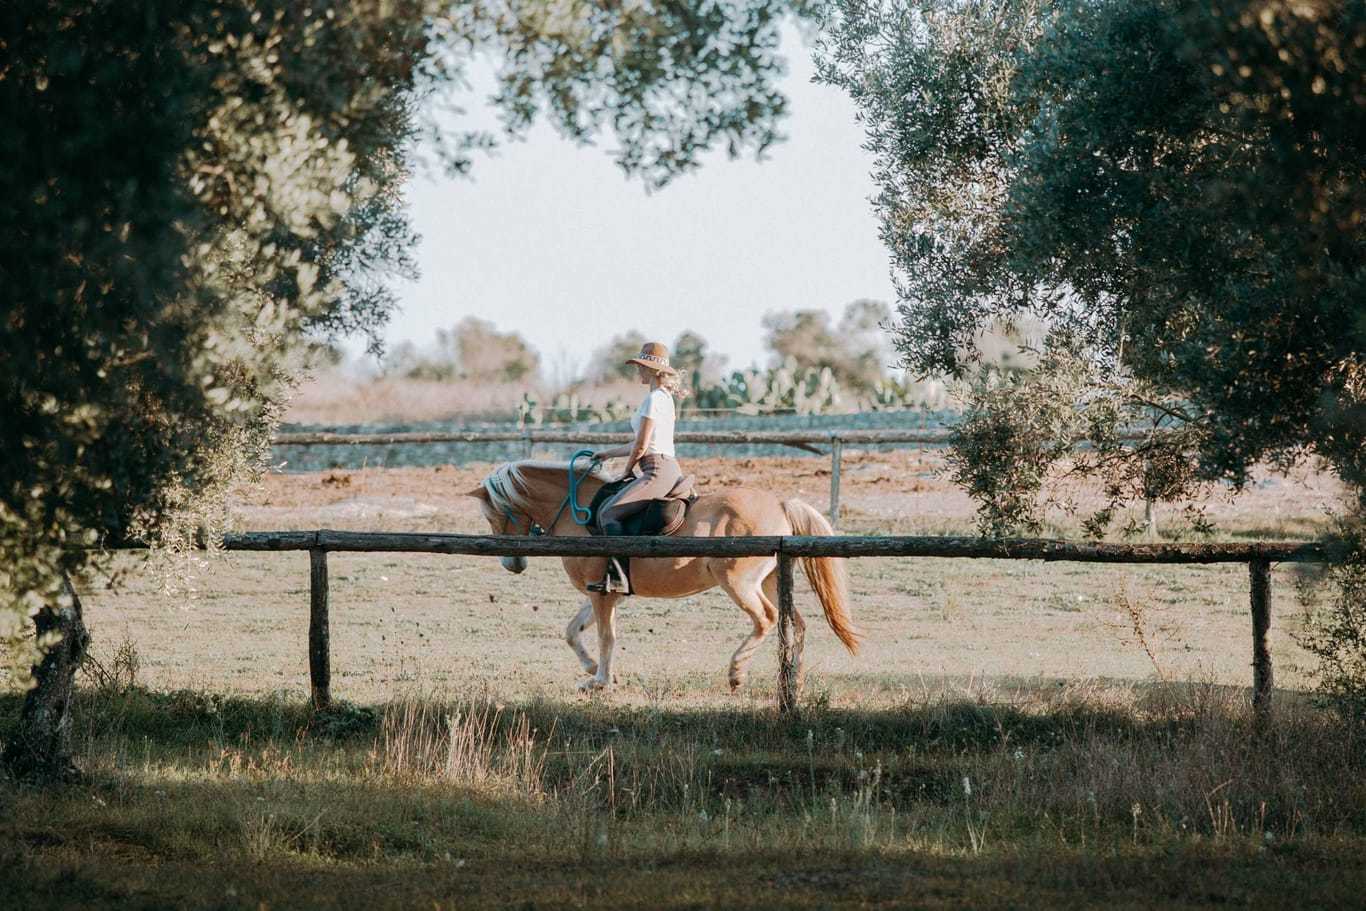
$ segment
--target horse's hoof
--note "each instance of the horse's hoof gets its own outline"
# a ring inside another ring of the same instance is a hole
[[[584,693],[588,693],[603,690],[607,688],[608,684],[595,675],[588,678],[582,681],[578,684],[578,690]]]
[[[736,693],[745,681],[743,678],[729,678],[729,687],[732,694]]]

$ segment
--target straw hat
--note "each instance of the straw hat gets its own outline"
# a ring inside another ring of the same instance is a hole
[[[627,359],[626,363],[636,364],[658,372],[670,375],[676,375],[677,371],[669,365],[668,349],[662,343],[654,342],[648,342],[643,345],[639,354],[634,358]]]

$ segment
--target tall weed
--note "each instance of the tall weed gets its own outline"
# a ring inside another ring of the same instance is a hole
[[[538,798],[543,794],[542,780],[547,753],[527,715],[519,710],[506,715],[504,708],[489,701],[448,704],[409,695],[386,707],[371,757],[371,771],[376,775],[399,780],[449,783]]]

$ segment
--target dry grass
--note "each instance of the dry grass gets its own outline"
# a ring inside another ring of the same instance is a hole
[[[1242,692],[1205,684],[1132,686],[1092,683],[1006,691],[942,689],[909,699],[833,708],[818,693],[795,722],[747,709],[630,708],[601,701],[501,703],[493,693],[475,700],[406,695],[371,712],[347,707],[315,717],[300,703],[127,689],[86,691],[75,706],[82,763],[95,775],[92,786],[54,794],[3,790],[0,887],[24,908],[167,904],[182,907],[502,907],[527,903],[540,907],[1014,907],[1037,904],[1196,907],[1247,901],[1276,905],[1353,906],[1366,875],[1354,858],[1366,844],[1362,745],[1355,733],[1302,702],[1282,701],[1271,738],[1255,740]]]
[[[291,423],[341,425],[362,423],[411,422],[440,420],[463,414],[514,411],[527,388],[521,383],[485,384],[449,383],[425,380],[360,376],[344,371],[325,371],[301,384],[290,404],[284,420]]]
[[[375,745],[373,774],[402,781],[447,783],[481,789],[488,793],[517,795],[530,799],[542,797],[542,779],[545,762],[544,747],[537,741],[526,712],[517,711],[504,723],[504,707],[490,704],[464,703],[451,706],[407,696],[384,712],[380,733]]]
[[[404,423],[448,420],[471,415],[500,415],[505,419],[514,413],[526,394],[546,404],[554,398],[557,391],[542,384],[530,386],[523,382],[494,383],[446,382],[396,377],[377,377],[344,370],[323,370],[300,385],[289,405],[284,421],[299,424],[347,425],[373,423]],[[577,388],[574,393],[584,405],[604,405],[611,400],[627,400],[640,395],[636,386],[623,382]]]
[[[1366,754],[1361,734],[1304,697],[1305,662],[1288,635],[1296,619],[1279,611],[1271,639],[1280,688],[1269,736],[1255,735],[1247,702],[1249,640],[1244,567],[1095,567],[991,561],[858,561],[850,568],[855,618],[872,635],[856,662],[820,627],[809,636],[802,717],[779,720],[762,664],[749,688],[732,697],[724,687],[724,661],[746,630],[742,616],[720,595],[628,605],[618,625],[624,686],[594,700],[572,696],[578,668],[559,634],[577,603],[552,560],[510,578],[486,560],[333,555],[333,693],[359,701],[315,716],[304,702],[307,563],[271,553],[225,557],[190,608],[166,605],[138,572],[119,593],[88,584],[83,595],[96,636],[96,658],[74,708],[76,746],[93,783],[58,794],[0,787],[0,892],[13,907],[597,907],[629,908],[1055,907],[1358,906],[1366,883]],[[478,468],[275,477],[239,501],[239,516],[253,527],[383,527],[476,531],[478,518],[459,494]],[[937,486],[931,454],[862,454],[847,466],[849,523],[964,531],[971,511]],[[1314,535],[1325,481],[1308,475],[1225,507],[1230,536]],[[823,505],[819,460],[714,464],[713,478],[748,477]],[[19,699],[0,696],[0,739],[13,722]],[[1287,571],[1279,569],[1274,589],[1288,598]]]

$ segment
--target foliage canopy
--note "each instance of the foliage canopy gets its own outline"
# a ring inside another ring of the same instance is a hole
[[[406,252],[412,238],[399,199],[420,101],[458,85],[470,56],[484,52],[498,61],[501,90],[494,100],[515,133],[542,111],[578,142],[611,130],[622,169],[654,187],[697,165],[701,152],[721,141],[736,155],[774,142],[785,101],[773,85],[782,68],[776,41],[782,19],[804,5],[786,0],[666,0],[650,4],[369,0],[333,7],[281,0],[189,0],[128,4],[99,0],[22,0],[0,7],[0,158],[0,282],[6,297],[0,340],[9,356],[0,363],[0,443],[10,455],[0,476],[0,636],[13,635],[43,606],[62,602],[62,577],[87,567],[99,542],[130,535],[152,541],[186,540],[214,517],[228,485],[261,462],[290,381],[312,342],[381,326],[393,304],[385,279],[412,268]],[[448,163],[463,171],[487,136],[451,136]]]
[[[1290,3],[1273,0],[1100,0],[947,2],[943,0],[845,0],[836,4],[821,53],[820,77],[847,90],[858,105],[877,164],[877,206],[898,279],[900,351],[914,370],[963,372],[976,333],[996,319],[1040,316],[1093,361],[1184,401],[1183,418],[1202,427],[1196,450],[1203,476],[1241,480],[1259,459],[1289,460],[1307,451],[1326,456],[1349,480],[1366,481],[1365,374],[1366,204],[1366,4],[1352,0]]]

